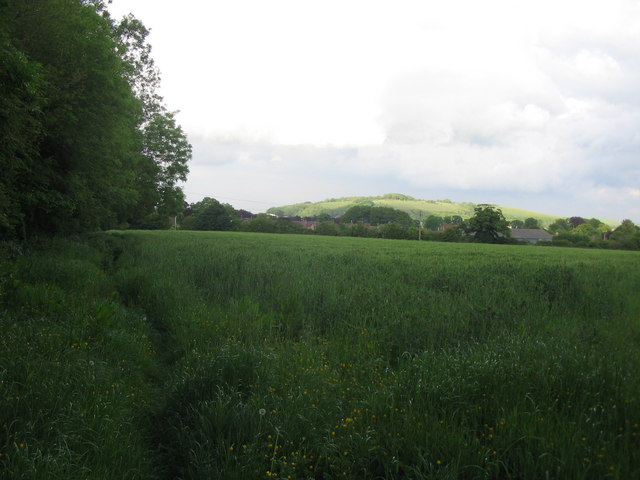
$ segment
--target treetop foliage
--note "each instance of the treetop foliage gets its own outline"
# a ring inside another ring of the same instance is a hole
[[[486,243],[499,243],[506,237],[510,237],[509,225],[503,215],[501,210],[492,205],[483,204],[476,207],[474,216],[464,222],[462,227],[464,232],[469,235],[473,235],[475,241]]]
[[[177,183],[186,179],[191,150],[184,133],[175,121],[175,114],[167,110],[157,92],[160,78],[150,55],[151,48],[146,42],[148,31],[141,22],[130,16],[117,23],[111,18],[101,0],[6,0],[0,4],[0,168],[0,237],[6,238],[65,233],[142,224],[152,215],[173,215],[182,210],[183,194]]]

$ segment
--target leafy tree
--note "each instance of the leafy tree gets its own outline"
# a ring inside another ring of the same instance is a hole
[[[491,205],[482,204],[475,207],[473,216],[464,223],[462,228],[465,233],[474,237],[474,241],[486,243],[500,243],[504,237],[510,237],[509,225],[503,215],[501,210]]]
[[[357,237],[373,237],[377,236],[377,231],[366,227],[362,222],[357,222],[347,227],[347,235]]]
[[[196,220],[196,216],[194,215],[186,215],[181,219],[180,224],[180,229],[185,230],[196,230],[195,226]]]
[[[168,217],[155,212],[146,216],[138,221],[133,227],[137,229],[148,230],[166,230],[171,229],[172,223]]]
[[[100,228],[122,227],[128,223],[149,224],[149,215],[169,216],[181,210],[183,195],[177,183],[185,179],[191,151],[184,134],[155,92],[160,80],[149,56],[150,48],[144,43],[148,32],[140,22],[129,21],[127,28],[119,29],[109,16],[101,0],[5,0],[0,3],[0,153],[0,236],[65,233]]]
[[[582,224],[586,222],[584,218],[575,216],[568,219],[568,223],[570,224],[572,228],[575,228]]]
[[[462,230],[460,226],[455,226],[446,229],[445,231],[441,233],[441,240],[447,242],[458,242],[462,240]]]
[[[579,225],[573,229],[573,233],[587,236],[587,237],[591,238],[599,236],[599,232],[596,227],[594,227],[590,222],[586,222]]]
[[[590,239],[588,235],[577,233],[573,231],[563,232],[559,233],[553,237],[552,242],[554,245],[565,246],[588,246]]]
[[[241,230],[251,232],[272,233],[276,233],[277,230],[274,218],[264,213],[260,213],[254,218],[241,224]]]
[[[406,239],[406,230],[400,223],[391,222],[380,226],[379,231],[382,238],[391,239]]]
[[[142,153],[147,163],[144,173],[145,184],[148,188],[149,193],[146,197],[147,209],[150,205],[162,214],[170,216],[177,215],[184,201],[184,195],[177,183],[186,180],[188,172],[188,162],[191,158],[192,149],[182,129],[175,120],[176,112],[167,111],[162,98],[157,92],[160,84],[160,74],[151,56],[151,47],[146,41],[149,31],[143,24],[132,15],[128,15],[113,27],[114,35],[117,39],[119,52],[125,64],[124,74],[142,109],[139,119],[139,128],[142,134]]]
[[[140,20],[129,14],[113,25],[113,35],[117,43],[117,50],[124,63],[124,75],[131,87],[142,108],[141,118],[144,122],[151,118],[162,109],[162,98],[157,92],[161,82],[161,76],[151,55],[151,47],[147,42],[149,31]]]
[[[4,29],[0,28],[0,100],[0,170],[2,174],[0,178],[0,236],[13,236],[24,223],[24,211],[16,200],[25,195],[20,191],[19,180],[36,167],[37,143],[41,133],[42,125],[41,110],[45,102],[42,91],[44,87],[40,68],[36,63],[31,61],[21,52],[15,48],[7,38],[3,38]]]
[[[530,229],[538,229],[540,228],[538,220],[532,217],[530,217],[525,219],[524,223],[523,228]]]
[[[426,219],[424,225],[426,229],[431,230],[438,230],[438,228],[444,224],[444,220],[442,217],[434,215],[429,215]]]
[[[194,225],[196,230],[231,230],[233,225],[232,220],[225,208],[220,204],[218,204],[209,206],[202,210],[196,217]]]
[[[186,229],[203,230],[233,230],[236,224],[236,215],[235,211],[230,205],[222,204],[215,199],[210,197],[206,197],[200,201],[192,204],[189,208],[190,215],[182,220],[182,228]]]
[[[276,218],[275,221],[275,230],[277,233],[290,234],[299,234],[307,232],[306,228],[299,224],[291,220],[283,218]]]
[[[342,223],[354,223],[359,222],[370,223],[371,211],[371,207],[364,205],[357,205],[350,208],[342,215],[341,219]]]
[[[522,220],[516,219],[510,222],[511,227],[515,229],[519,229],[524,228],[524,223]]]
[[[418,228],[419,227],[413,226],[411,226],[406,230],[404,239],[405,238],[409,240],[417,240],[421,237],[421,233]]]
[[[632,237],[640,232],[640,228],[634,224],[631,220],[626,219],[615,229],[614,229],[609,238],[612,240],[620,242],[624,242],[632,238]]]
[[[553,234],[560,232],[566,232],[571,230],[572,226],[567,219],[563,218],[557,218],[553,223],[548,226],[548,231]]]
[[[191,159],[191,146],[181,128],[175,121],[174,113],[162,109],[158,112],[154,112],[152,116],[144,126],[143,133],[143,155],[150,161],[155,168],[153,180],[157,198],[155,205],[160,213],[170,216],[175,215],[181,211],[184,198],[181,188],[176,185],[178,181],[186,181],[188,172],[187,162]]]
[[[124,65],[115,48],[110,21],[98,12],[102,4],[68,0],[35,0],[30,1],[8,0],[2,3],[0,14],[7,40],[14,51],[19,51],[23,61],[23,73],[31,77],[27,89],[39,98],[38,125],[30,124],[23,133],[30,138],[29,158],[15,151],[9,161],[22,163],[21,174],[11,178],[13,207],[20,212],[22,234],[65,232],[111,226],[124,220],[128,210],[134,206],[137,199],[135,171],[140,144],[136,126],[138,105],[123,74]],[[14,108],[9,114],[10,124],[20,120],[20,111]],[[35,64],[37,69],[28,71]]]
[[[361,205],[357,205],[347,210],[343,215],[341,219],[342,223],[359,222],[369,223],[373,225],[378,225],[391,222],[395,222],[400,224],[405,228],[410,226],[414,223],[410,216],[405,212],[388,207],[380,207]]]
[[[598,228],[606,224],[603,223],[603,222],[596,218],[590,218],[585,222],[597,229]]]
[[[316,225],[315,232],[316,234],[323,235],[336,236],[340,234],[339,229],[337,225],[334,221],[321,221]]]

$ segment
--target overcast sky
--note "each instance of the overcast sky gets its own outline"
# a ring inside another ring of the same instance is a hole
[[[185,192],[190,203],[207,196],[259,213],[272,206],[344,196],[404,193],[418,198],[502,204],[558,215],[640,220],[640,0],[482,0],[417,1],[301,0],[113,0],[110,10],[115,18],[131,12],[149,28],[154,59],[162,74],[162,93],[171,110],[179,110],[178,119],[194,148]]]

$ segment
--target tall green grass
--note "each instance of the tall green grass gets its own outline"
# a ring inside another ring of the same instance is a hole
[[[6,257],[2,258],[0,329],[0,478],[141,478],[151,471],[147,458],[147,446],[143,439],[140,412],[146,410],[147,378],[156,367],[149,336],[150,330],[143,317],[123,307],[116,289],[108,273],[102,251],[77,240],[54,240],[45,251],[31,250],[16,261]]]
[[[60,240],[44,253],[38,251],[9,262],[0,287],[8,306],[3,310],[0,359],[1,403],[0,465],[13,478],[134,478],[635,478],[640,476],[640,381],[638,377],[640,333],[640,257],[637,253],[488,245],[424,243],[345,238],[206,232],[138,232],[100,235],[83,244]]]

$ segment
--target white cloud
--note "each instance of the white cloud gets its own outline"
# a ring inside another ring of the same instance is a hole
[[[640,177],[639,146],[640,130],[640,3],[634,0],[546,0],[515,2],[508,0],[429,2],[414,0],[300,2],[296,0],[213,2],[200,1],[114,0],[111,10],[120,13],[131,8],[152,30],[153,53],[163,73],[163,91],[170,106],[181,110],[178,118],[195,145],[192,172],[187,188],[192,198],[224,192],[230,197],[263,200],[271,205],[334,196],[400,191],[428,198],[435,191],[487,196],[539,205],[589,205],[611,217],[632,216]]]

